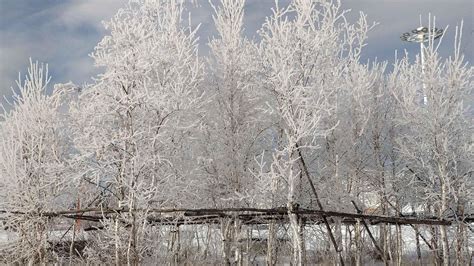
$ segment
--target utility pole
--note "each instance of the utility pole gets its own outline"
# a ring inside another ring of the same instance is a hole
[[[424,43],[429,41],[431,37],[434,40],[439,38],[443,35],[444,31],[443,29],[432,28],[431,30],[426,27],[419,27],[414,29],[410,32],[403,33],[399,38],[403,41],[419,43],[420,45],[420,53],[422,69],[423,75],[425,71],[425,57],[424,53],[425,47]],[[427,104],[426,86],[423,81],[423,95],[422,104],[425,105]]]

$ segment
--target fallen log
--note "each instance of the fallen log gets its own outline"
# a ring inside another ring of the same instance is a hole
[[[286,207],[280,207],[276,208],[225,208],[181,209],[134,209],[133,212],[146,212],[151,214],[147,216],[148,222],[155,224],[194,224],[217,223],[221,218],[230,217],[234,217],[240,220],[245,224],[267,224],[273,221],[282,221],[286,222],[288,218],[288,212]],[[474,215],[465,216],[457,218],[452,216],[446,219],[442,219],[432,216],[412,216],[408,215],[402,216],[388,216],[320,210],[299,208],[293,211],[299,215],[305,224],[322,224],[324,216],[332,224],[338,219],[345,224],[354,224],[357,220],[364,219],[369,225],[374,225],[382,223],[388,224],[409,225],[419,224],[420,225],[451,225],[458,220],[465,223],[474,223]],[[105,219],[114,219],[110,214],[125,214],[131,211],[125,208],[114,209],[86,208],[84,209],[37,213],[32,212],[28,213],[18,211],[14,212],[0,211],[8,215],[24,215],[48,217],[50,218],[59,217],[96,222],[99,222]],[[125,217],[118,217],[125,222]]]

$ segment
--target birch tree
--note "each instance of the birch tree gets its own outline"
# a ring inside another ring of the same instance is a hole
[[[188,176],[192,169],[183,154],[187,139],[183,139],[184,129],[192,124],[185,112],[196,105],[200,97],[198,89],[202,74],[202,65],[197,57],[195,29],[183,26],[182,14],[184,7],[180,1],[130,1],[127,7],[122,9],[104,26],[111,31],[97,46],[92,56],[95,60],[96,65],[105,67],[105,72],[80,97],[75,105],[76,127],[75,141],[80,153],[84,173],[83,178],[98,184],[98,191],[107,187],[106,194],[109,198],[108,208],[127,209],[127,213],[119,214],[107,225],[106,242],[98,247],[105,247],[108,254],[115,254],[109,260],[113,260],[117,265],[123,263],[137,264],[148,250],[147,243],[147,225],[145,220],[146,210],[150,207],[174,207],[184,203],[178,198],[182,195],[189,197],[185,187],[190,186]],[[131,227],[123,227],[128,223]]]
[[[422,200],[428,203],[428,209],[440,218],[444,219],[449,216],[463,215],[467,202],[472,201],[472,131],[471,122],[465,100],[469,98],[473,85],[473,69],[464,62],[463,56],[460,52],[460,41],[461,31],[457,29],[453,55],[443,62],[437,51],[438,47],[431,36],[429,44],[424,50],[426,60],[424,70],[418,57],[415,64],[411,65],[404,58],[396,64],[394,72],[390,78],[390,86],[397,98],[400,111],[397,120],[401,133],[397,139],[400,155],[407,166],[401,170],[401,174],[408,175],[421,193]],[[439,226],[441,251],[440,260],[444,265],[448,265],[450,258],[450,246],[446,226]],[[461,244],[465,241],[464,225],[460,222],[459,241],[456,250],[458,263],[462,264],[466,259],[465,245]],[[419,90],[428,98],[426,105],[419,103]]]
[[[293,211],[300,206],[313,206],[319,209],[325,209],[324,200],[318,195],[321,183],[313,173],[307,156],[317,153],[319,140],[323,139],[338,122],[329,118],[335,110],[334,101],[338,91],[342,88],[345,66],[355,58],[363,44],[367,30],[365,19],[361,16],[360,25],[353,26],[347,23],[344,17],[345,11],[340,9],[340,1],[293,1],[288,8],[276,8],[272,17],[268,18],[261,32],[262,38],[262,51],[266,72],[265,83],[275,98],[275,110],[278,114],[279,124],[283,132],[283,145],[274,152],[271,169],[274,178],[286,181],[288,194],[287,201],[291,223],[294,249],[293,261],[296,265],[303,263],[304,246],[302,232],[302,225]],[[341,260],[340,251],[328,223],[326,229]],[[289,20],[287,16],[295,14],[295,20]]]
[[[50,78],[47,66],[30,60],[30,66],[23,82],[18,78],[18,93],[15,93],[11,111],[2,115],[0,126],[0,185],[1,209],[7,211],[6,227],[12,238],[10,244],[2,247],[0,251],[3,263],[30,264],[45,263],[54,258],[53,246],[50,241],[52,225],[56,222],[43,214],[53,211],[67,209],[71,203],[66,196],[70,194],[70,189],[74,184],[68,163],[71,145],[67,129],[63,124],[66,114],[59,112],[65,91],[57,90],[50,95],[46,94]]]
[[[215,189],[209,193],[218,193],[212,196],[214,206],[248,206],[251,200],[249,196],[244,194],[252,187],[253,182],[249,171],[252,167],[253,158],[262,146],[258,138],[266,123],[261,111],[264,106],[264,95],[258,79],[261,75],[258,62],[258,54],[256,45],[242,36],[244,9],[244,1],[228,1],[224,0],[215,6],[211,3],[215,11],[214,20],[218,32],[218,36],[210,41],[209,45],[211,53],[208,63],[208,91],[207,96],[211,99],[206,109],[206,125],[203,148],[212,162],[204,167],[212,180],[210,185]]]
[[[217,3],[210,2],[214,12],[213,18],[218,34],[209,42],[210,56],[208,61],[207,94],[210,100],[206,107],[205,126],[202,139],[202,146],[203,155],[208,161],[202,166],[208,177],[208,190],[204,192],[210,197],[212,206],[221,207],[248,207],[257,204],[253,193],[256,181],[251,173],[255,168],[254,156],[266,149],[265,134],[269,127],[269,119],[262,111],[265,106],[265,92],[262,88],[260,79],[262,74],[257,45],[243,37],[243,22],[245,1],[241,0],[237,1],[224,0]],[[241,227],[238,220],[224,220],[222,226],[224,257],[225,262],[230,264],[230,250],[235,248],[236,252],[234,259],[238,263],[242,263],[241,248],[238,242],[241,233]]]

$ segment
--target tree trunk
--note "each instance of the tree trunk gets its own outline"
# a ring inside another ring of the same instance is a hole
[[[355,250],[356,248],[355,255],[355,264],[356,266],[360,266],[361,264],[362,243],[361,242],[361,231],[360,220],[358,219],[356,220],[355,229]]]
[[[127,251],[127,264],[130,265],[138,265],[139,259],[138,260],[137,244],[137,240],[136,219],[136,214],[134,210],[134,197],[133,192],[130,196],[130,200],[129,205],[130,210],[128,215],[131,216],[131,227],[128,246]]]
[[[442,249],[442,261],[444,266],[449,266],[449,246],[447,237],[447,233],[446,226],[442,225],[439,227],[441,239]]]
[[[346,225],[345,228],[345,235],[344,233],[345,241],[345,261],[351,261],[351,247],[353,243],[353,239],[351,230],[350,225]]]
[[[171,234],[171,243],[172,259],[174,264],[177,265],[179,264],[180,260],[180,233],[179,226],[174,226],[176,227],[172,229]]]
[[[341,250],[342,249],[343,245],[342,244],[342,230],[341,223],[339,219],[338,218],[335,222],[335,225],[334,232],[337,245],[338,248],[339,246]],[[335,261],[337,261],[338,257],[338,253],[339,252],[335,251],[335,257],[334,255]],[[343,251],[339,251],[341,252]]]
[[[466,263],[464,260],[465,253],[464,249],[465,235],[465,226],[463,222],[462,221],[458,221],[457,228],[457,237],[456,246],[457,244],[456,253],[456,265],[465,265]]]
[[[120,260],[120,244],[119,225],[119,221],[118,217],[115,217],[115,221],[114,223],[115,229],[114,227],[115,241],[115,262],[116,266],[120,266],[121,265]],[[121,207],[119,203],[119,208]],[[119,215],[118,213],[117,216]]]
[[[422,264],[422,258],[420,242],[420,236],[419,227],[416,225],[413,226],[413,227],[415,231],[416,242],[416,246],[417,260],[419,265],[421,266]]]
[[[73,225],[72,230],[72,237],[69,250],[69,265],[72,265],[72,261],[74,250],[75,237],[76,235],[77,223],[76,221]]]
[[[222,221],[221,228],[221,232],[223,244],[223,251],[222,249],[223,254],[223,258],[225,265],[231,265],[231,254],[232,234],[232,220],[230,219],[223,219]]]
[[[247,228],[246,251],[246,265],[251,265],[250,256],[251,249],[252,233],[252,227],[250,224]]]
[[[386,224],[381,224],[380,227],[380,245],[382,252],[382,259],[385,265],[389,265],[388,261],[389,259],[389,251],[390,247],[389,244],[389,226]],[[387,215],[387,208],[385,200],[385,195],[383,195],[381,199],[381,203],[380,205],[382,209],[381,211],[382,215]]]
[[[458,202],[457,207],[456,214],[457,212],[456,216],[458,219],[456,229],[456,265],[464,265],[466,264],[465,259],[465,254],[468,250],[469,249],[464,250],[466,241],[467,243],[466,234],[466,226],[462,220],[464,217],[464,205],[462,202]]]
[[[438,245],[438,233],[435,226],[430,226],[431,236],[431,245],[433,248],[433,260],[435,265],[439,265],[442,263],[442,259],[439,254]]]
[[[269,225],[269,229],[267,241],[267,247],[266,264],[267,266],[271,266],[275,265],[274,251],[275,241],[275,226],[274,222],[271,222]]]
[[[381,224],[380,229],[380,245],[382,253],[381,256],[382,256],[381,259],[384,263],[384,265],[388,266],[389,265],[388,258],[388,254],[387,249],[388,249],[387,245],[388,239],[387,241],[388,236],[387,229],[387,225],[385,224]]]
[[[442,247],[442,251],[443,265],[445,266],[449,266],[449,245],[447,237],[447,230],[446,226],[440,226],[439,230],[440,230],[441,241]],[[445,211],[447,208],[447,192],[446,183],[443,174],[440,181],[441,183],[441,206],[439,212],[439,218],[442,219]],[[443,172],[445,171],[440,171]]]
[[[403,245],[402,240],[402,229],[400,225],[398,223],[396,226],[396,247],[397,261],[397,265],[400,266],[402,265]]]
[[[295,211],[297,207],[293,202],[289,201],[288,204],[288,214],[289,216],[292,240],[293,253],[292,260],[292,265],[302,266],[303,262],[303,241],[301,233],[302,233],[300,220],[298,216],[294,211]]]
[[[300,240],[300,244],[299,242],[301,253],[301,261],[303,265],[306,265],[306,250],[304,236],[305,224],[304,224],[302,219],[300,217],[299,222],[299,226],[300,230],[299,234]]]
[[[235,243],[235,261],[236,265],[241,266],[243,265],[242,249],[241,232],[242,227],[241,223],[237,218],[235,221],[234,219],[234,224],[233,231],[234,229],[233,238],[233,243]]]

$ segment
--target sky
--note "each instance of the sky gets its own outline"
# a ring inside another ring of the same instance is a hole
[[[101,22],[110,19],[118,10],[126,4],[127,0],[0,0],[0,97],[0,104],[6,105],[6,100],[11,98],[11,88],[15,88],[19,71],[23,78],[29,63],[29,58],[48,64],[53,83],[66,83],[71,81],[79,85],[92,82],[92,78],[100,72],[89,55],[97,44],[107,32]],[[369,34],[362,60],[375,59],[393,61],[396,49],[401,53],[405,48],[412,59],[420,50],[416,44],[402,42],[398,37],[403,33],[419,26],[421,14],[424,25],[428,23],[428,14],[436,16],[436,26],[443,28],[449,25],[440,49],[440,54],[446,57],[450,55],[453,49],[454,29],[464,19],[462,49],[468,62],[472,62],[474,58],[474,4],[471,0],[342,0],[342,9],[350,9],[349,19],[354,21],[361,11],[365,13],[369,22],[379,23]],[[266,16],[270,15],[275,0],[247,0],[245,8],[244,33],[248,38],[258,40],[257,31],[261,26]],[[194,0],[198,3],[189,9],[193,23],[201,24],[199,32],[200,38],[199,48],[202,55],[207,53],[206,43],[215,32],[213,25],[211,8],[206,0]],[[289,0],[280,0],[283,7]]]

